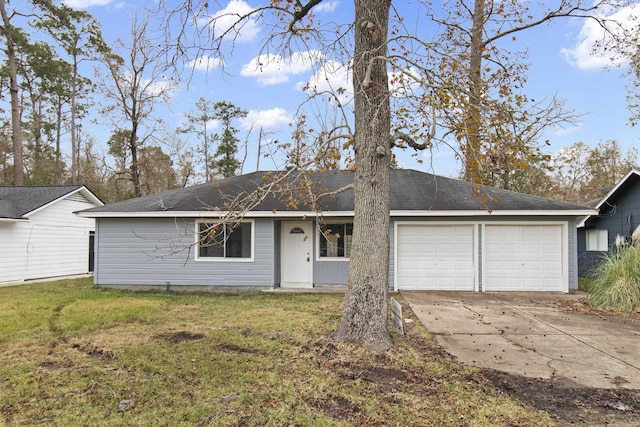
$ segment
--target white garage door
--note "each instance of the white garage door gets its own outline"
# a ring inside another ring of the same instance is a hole
[[[563,276],[563,262],[562,225],[534,225],[510,226],[486,225],[484,235],[483,288],[487,291],[565,291],[565,280]]]
[[[474,239],[473,226],[469,225],[399,225],[397,229],[397,283],[398,289],[411,290],[455,290],[473,291],[475,284],[473,243]]]

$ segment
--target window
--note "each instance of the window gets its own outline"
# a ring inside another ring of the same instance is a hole
[[[608,251],[608,230],[604,229],[591,229],[586,231],[586,251]]]
[[[220,224],[203,222],[198,223],[198,258],[203,259],[252,259],[252,247],[253,221],[242,222],[235,227]]]
[[[353,223],[343,223],[339,224],[326,224],[321,227],[319,239],[319,254],[320,258],[349,258],[351,250],[353,227]]]

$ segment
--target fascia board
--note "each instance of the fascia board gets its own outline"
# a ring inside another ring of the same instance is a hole
[[[29,212],[24,215],[26,217],[33,215],[49,207],[70,196],[81,191],[86,198],[97,206],[102,206],[105,204],[97,198],[94,194],[85,187],[81,186],[80,188],[76,189],[65,194]]]
[[[455,211],[419,211],[393,210],[389,213],[391,217],[449,217],[472,216],[582,216],[597,213],[597,211],[590,209],[576,210],[533,211],[529,210],[521,211],[494,211],[490,213],[485,210]],[[222,217],[227,213],[212,211],[169,211],[147,212],[91,212],[81,211],[76,214],[82,217],[105,218],[174,218],[178,217],[195,218],[203,218]],[[253,211],[243,214],[247,218],[286,218],[315,217],[320,215],[324,217],[354,217],[354,211],[327,211],[323,212],[301,211]]]
[[[27,218],[0,218],[0,222],[27,222],[30,220]]]
[[[547,210],[543,211],[539,210],[496,210],[492,211],[484,210],[470,210],[448,211],[404,211],[391,211],[390,215],[393,217],[407,217],[411,216],[424,217],[438,217],[485,216],[580,216],[593,214],[598,212],[592,209],[586,209],[582,210]]]

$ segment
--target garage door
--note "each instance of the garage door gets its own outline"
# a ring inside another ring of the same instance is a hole
[[[452,225],[399,225],[397,229],[397,283],[398,289],[411,290],[456,290],[473,291],[475,280],[473,243],[474,239],[473,226],[469,225],[460,226]]]
[[[563,277],[563,262],[562,225],[536,225],[508,226],[486,225],[484,235],[483,288],[487,291],[565,291],[565,281]]]

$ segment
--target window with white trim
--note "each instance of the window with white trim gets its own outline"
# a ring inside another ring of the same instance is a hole
[[[252,258],[252,249],[253,221],[245,221],[233,227],[225,224],[218,224],[214,222],[198,222],[198,244],[197,253],[199,259],[248,259]]]
[[[353,228],[353,223],[335,223],[333,224],[325,224],[320,227],[319,246],[319,258],[349,258],[351,251]]]
[[[590,229],[586,231],[586,251],[608,251],[608,229]]]

